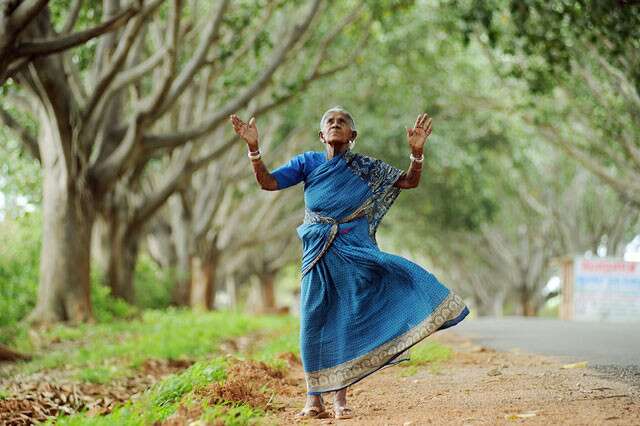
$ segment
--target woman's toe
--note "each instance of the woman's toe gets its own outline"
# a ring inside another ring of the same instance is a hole
[[[353,410],[351,408],[343,406],[337,406],[335,407],[334,408],[334,412],[335,418],[341,419],[345,419],[352,418],[353,414]]]
[[[310,408],[308,409],[304,409],[296,414],[297,417],[317,417],[319,414],[320,412],[321,411],[315,408]]]
[[[305,407],[304,409],[296,414],[296,417],[309,418],[323,418],[328,417],[329,413],[322,407],[313,407],[307,408]]]

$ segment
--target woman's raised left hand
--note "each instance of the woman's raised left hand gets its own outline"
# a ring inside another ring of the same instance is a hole
[[[432,120],[427,113],[422,113],[417,118],[414,127],[406,129],[408,141],[411,149],[414,154],[422,154],[423,148],[429,135],[431,134],[432,128]]]

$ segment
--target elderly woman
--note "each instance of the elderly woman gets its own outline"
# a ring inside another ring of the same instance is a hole
[[[303,246],[300,312],[301,322],[300,334],[301,354],[307,387],[307,402],[298,417],[327,417],[321,394],[335,390],[333,409],[335,418],[351,418],[354,412],[346,406],[346,388],[383,367],[407,360],[409,348],[435,332],[452,326],[463,320],[470,313],[460,296],[440,283],[433,274],[405,258],[381,251],[374,236],[381,220],[402,189],[414,188],[419,184],[425,141],[432,131],[431,119],[426,113],[419,115],[413,128],[406,130],[409,145],[411,164],[406,172],[381,161],[352,151],[357,134],[353,117],[341,107],[333,107],[321,117],[319,137],[324,146],[324,152],[308,151],[294,157],[288,162],[270,173],[261,159],[258,135],[254,117],[245,123],[234,114],[230,117],[234,130],[247,144],[256,179],[263,190],[279,190],[304,182],[305,216],[297,231]]]

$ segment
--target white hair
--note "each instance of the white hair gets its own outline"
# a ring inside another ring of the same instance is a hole
[[[333,112],[338,112],[342,113],[346,116],[348,121],[350,125],[351,130],[355,131],[356,129],[355,123],[352,116],[351,115],[348,111],[341,106],[334,106],[325,112],[322,117],[320,121],[320,130],[324,129],[323,128],[324,123],[328,115]]]

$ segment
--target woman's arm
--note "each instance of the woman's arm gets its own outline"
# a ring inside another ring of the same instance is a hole
[[[251,161],[256,179],[262,189],[266,190],[273,191],[278,189],[278,184],[276,180],[268,170],[260,158],[256,160],[251,160]]]
[[[249,150],[249,154],[255,158],[250,158],[256,179],[262,189],[272,191],[278,189],[278,182],[268,170],[262,161],[259,153],[258,134],[255,122],[255,116],[251,118],[248,123],[243,122],[236,114],[231,114],[230,119],[235,131],[247,144]]]
[[[424,113],[417,118],[414,128],[407,130],[407,136],[411,152],[411,163],[408,169],[396,182],[394,186],[399,188],[408,189],[417,187],[420,181],[423,157],[423,151],[427,137],[431,134],[432,128],[432,121],[428,114]]]
[[[412,160],[408,169],[395,183],[394,186],[399,188],[406,189],[414,188],[418,186],[420,181],[422,167],[422,163]],[[413,153],[414,157],[420,158],[423,154],[417,155]]]

